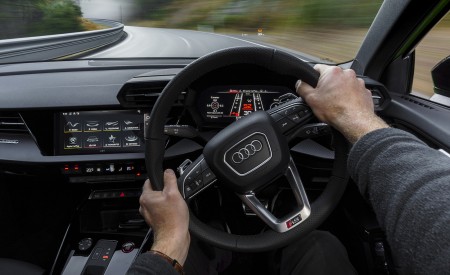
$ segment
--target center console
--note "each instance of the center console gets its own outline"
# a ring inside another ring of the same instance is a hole
[[[50,274],[80,275],[125,274],[136,257],[143,251],[147,251],[152,243],[151,232],[139,212],[139,199],[146,174],[144,154],[145,113],[140,110],[108,109],[110,110],[49,110],[40,112],[38,117],[35,112],[21,112],[20,117],[27,128],[15,135],[18,146],[10,146],[5,150],[0,150],[0,158],[15,165],[4,165],[10,174],[15,174],[27,172],[34,175],[44,175],[64,184],[75,186],[85,197],[79,199],[79,205],[66,231]],[[202,147],[194,142],[183,139],[175,139],[166,150],[165,166],[175,167],[185,159],[199,153]]]
[[[139,206],[138,201],[141,192],[140,188],[93,190],[86,201],[79,209],[77,214],[67,230],[54,265],[51,274],[81,275],[125,274],[138,255],[144,251],[148,250],[152,242],[151,231],[138,211]]]
[[[88,193],[76,212],[67,230],[50,274],[81,275],[124,274],[140,253],[149,249],[152,241],[151,232],[138,210],[142,185],[146,177],[145,162],[143,158],[144,146],[144,114],[139,110],[109,110],[87,111],[55,111],[52,115],[53,133],[51,137],[46,133],[37,131],[36,141],[43,153],[53,158],[64,160],[56,162],[57,168],[70,184],[77,184],[88,187]],[[52,140],[52,148],[46,145],[46,140]]]

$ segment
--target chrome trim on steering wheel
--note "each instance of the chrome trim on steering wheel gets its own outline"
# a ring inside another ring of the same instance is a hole
[[[262,220],[271,228],[275,231],[282,233],[293,229],[307,219],[311,215],[311,210],[309,202],[297,169],[294,162],[291,158],[287,169],[285,175],[291,187],[297,202],[298,210],[295,210],[281,219],[274,216],[271,212],[267,210],[256,196],[254,192],[252,191],[245,194],[238,194],[242,201]]]

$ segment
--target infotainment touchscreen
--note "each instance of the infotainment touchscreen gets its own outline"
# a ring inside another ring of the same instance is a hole
[[[56,119],[57,139],[57,147],[55,151],[56,155],[74,155],[85,154],[108,153],[143,152],[144,148],[143,136],[144,114],[137,110],[122,110],[120,111],[78,111],[62,112],[58,114]]]

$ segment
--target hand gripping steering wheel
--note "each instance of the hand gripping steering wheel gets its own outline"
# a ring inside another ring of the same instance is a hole
[[[348,144],[343,136],[334,131],[335,158],[331,178],[320,196],[310,205],[296,167],[290,155],[287,139],[304,132],[313,117],[312,111],[300,97],[267,111],[257,111],[231,124],[216,135],[204,147],[203,154],[186,169],[178,180],[179,190],[186,200],[205,189],[218,179],[236,194],[263,221],[272,229],[257,235],[234,235],[213,228],[200,221],[191,211],[190,220],[190,231],[199,238],[215,246],[235,251],[256,252],[270,250],[284,246],[296,239],[305,235],[320,225],[333,210],[344,192],[348,178],[346,170],[346,157],[348,150]],[[260,66],[280,75],[292,76],[316,87],[319,75],[312,67],[296,57],[276,49],[257,47],[238,47],[218,51],[202,57],[188,65],[169,82],[153,107],[148,124],[146,136],[146,165],[149,178],[155,190],[163,190],[163,174],[162,167],[165,145],[167,138],[164,134],[164,124],[171,108],[180,93],[196,80],[211,71],[231,65],[250,64]],[[271,212],[267,210],[255,195],[256,190],[283,176],[287,178],[297,202],[297,209],[282,218],[275,217]]]

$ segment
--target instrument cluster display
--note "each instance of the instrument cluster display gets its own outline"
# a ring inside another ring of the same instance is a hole
[[[256,111],[267,110],[273,108],[286,101],[296,97],[292,90],[288,88],[280,86],[258,86],[228,86],[212,87],[202,92],[198,101],[198,108],[203,119],[207,122],[220,122],[225,123],[235,121]]]

